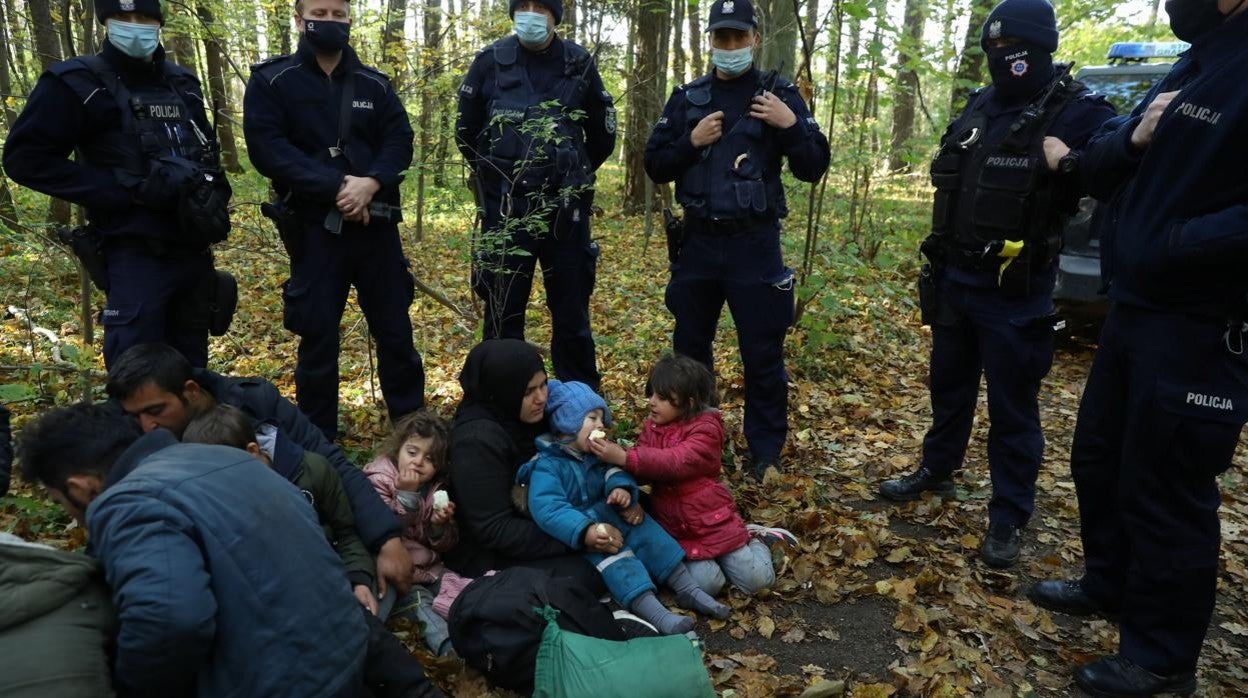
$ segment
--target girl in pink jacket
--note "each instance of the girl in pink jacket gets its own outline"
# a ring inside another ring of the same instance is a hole
[[[412,557],[412,586],[408,596],[395,601],[396,594],[391,593],[381,600],[379,616],[384,619],[392,612],[403,616],[420,625],[429,648],[440,655],[449,653],[451,646],[445,620],[433,611],[433,604],[444,569],[439,555],[457,544],[458,536],[454,516],[455,504],[448,499],[442,484],[447,465],[449,430],[445,420],[423,409],[400,419],[380,452],[380,456],[363,469],[384,502],[395,512],[403,526],[402,542]]]
[[[622,467],[639,481],[652,484],[649,512],[684,548],[689,572],[702,589],[714,596],[728,581],[749,595],[773,585],[775,577],[769,542],[797,543],[789,531],[745,524],[739,516],[731,493],[720,480],[724,431],[712,374],[704,365],[688,357],[667,355],[653,366],[645,388],[650,408],[636,446],[627,450],[606,439],[593,439],[591,448],[600,460]]]

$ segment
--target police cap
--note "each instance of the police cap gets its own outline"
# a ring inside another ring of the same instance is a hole
[[[122,12],[136,12],[157,19],[163,26],[164,22],[160,0],[95,0],[95,10],[97,19],[102,25],[112,15]]]
[[[722,28],[728,28],[742,30],[751,30],[757,28],[757,19],[755,10],[750,0],[716,0],[711,7],[706,31],[710,32]]]

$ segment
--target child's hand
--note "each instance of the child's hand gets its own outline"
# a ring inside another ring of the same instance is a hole
[[[422,483],[420,476],[416,467],[410,467],[400,470],[396,479],[395,484],[396,490],[400,490],[412,492],[418,491]]]
[[[624,466],[627,462],[627,451],[617,444],[604,438],[605,439],[589,439],[589,446],[592,453],[601,461],[618,466]]]
[[[589,526],[585,533],[584,542],[587,550],[608,554],[618,553],[623,542],[623,537],[619,530],[609,524],[597,523]]]
[[[622,510],[630,506],[631,500],[631,496],[627,489],[617,487],[610,492],[607,498],[607,503],[617,508]]]
[[[379,610],[376,600],[370,588],[365,585],[354,585],[353,590],[355,596],[361,605],[374,615],[377,615]]]
[[[436,525],[444,525],[452,519],[455,511],[455,502],[449,501],[444,508],[439,509],[434,508],[431,518],[432,523]]]
[[[644,517],[644,512],[639,502],[635,503],[620,512],[621,518],[627,523],[634,526],[640,524]]]

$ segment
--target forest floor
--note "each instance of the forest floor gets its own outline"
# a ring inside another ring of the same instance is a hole
[[[1111,623],[1054,616],[1025,600],[1024,591],[1033,580],[1079,573],[1081,557],[1077,508],[1068,465],[1071,432],[1094,347],[1087,341],[1062,341],[1040,400],[1048,445],[1035,510],[1019,565],[1007,571],[991,570],[977,559],[990,491],[984,447],[988,423],[983,398],[956,498],[895,505],[877,499],[878,481],[913,470],[928,420],[927,359],[931,335],[919,326],[910,292],[912,270],[898,264],[853,265],[830,253],[820,275],[825,287],[787,343],[791,381],[790,437],[781,475],[756,485],[731,468],[725,474],[748,520],[789,528],[801,544],[785,552],[776,586],[754,598],[730,596],[734,611],[729,621],[698,622],[710,674],[722,697],[796,695],[815,683],[856,696],[921,695],[1057,696],[1075,694],[1070,667],[1116,648],[1117,631]],[[13,237],[0,239],[0,399],[12,406],[19,426],[43,407],[74,401],[82,392],[70,363],[89,369],[99,399],[102,362],[83,344],[75,307],[77,275],[65,252]],[[592,312],[605,391],[617,416],[616,435],[632,439],[645,410],[641,387],[649,366],[668,346],[672,322],[662,303],[666,266],[660,226],[645,248],[639,219],[608,216],[596,224],[602,251]],[[292,398],[295,339],[281,326],[280,285],[286,260],[271,230],[243,203],[232,239],[218,251],[218,264],[238,276],[243,298],[230,335],[213,340],[211,368],[232,374],[265,376]],[[1200,692],[1210,696],[1248,695],[1248,499],[1244,471],[1248,448],[1240,448],[1236,467],[1222,477],[1223,549],[1217,608],[1201,658]],[[362,462],[384,435],[385,424],[362,317],[353,302],[343,320],[342,427],[347,454]],[[411,310],[426,368],[429,406],[449,417],[460,394],[456,374],[475,338],[472,322],[429,295],[419,294]],[[414,240],[412,223],[405,224],[406,247],[418,278],[470,315],[474,305],[467,287],[467,226],[462,209],[427,215],[424,241]],[[21,483],[0,504],[0,529],[68,548],[81,547],[84,537],[42,494]],[[734,330],[725,312],[716,353],[730,453],[746,453],[741,435],[742,377]],[[454,661],[436,660],[415,650],[450,696],[491,695],[481,678]],[[529,305],[530,340],[547,343],[550,329],[539,282]],[[898,257],[912,254],[912,234],[884,246]],[[924,216],[920,202],[912,221]]]

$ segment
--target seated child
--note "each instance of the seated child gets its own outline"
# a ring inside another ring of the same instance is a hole
[[[383,500],[398,516],[403,525],[402,542],[409,552],[413,562],[412,588],[406,598],[383,604],[383,611],[389,611],[392,604],[397,613],[422,626],[424,637],[430,649],[442,656],[452,651],[445,618],[434,611],[433,602],[437,596],[444,568],[439,555],[453,547],[459,539],[454,517],[455,505],[448,500],[441,484],[446,471],[449,430],[445,420],[424,410],[407,415],[398,421],[376,460],[365,466],[364,471]]]
[[[597,567],[613,597],[623,606],[650,623],[662,634],[683,634],[693,630],[693,618],[670,612],[655,596],[655,578],[675,591],[679,606],[721,619],[728,617],[730,610],[697,587],[684,564],[684,555],[679,545],[655,521],[641,514],[636,483],[626,472],[599,461],[590,451],[590,441],[604,436],[600,430],[609,420],[606,402],[584,383],[551,381],[546,409],[554,434],[538,437],[538,454],[519,470],[516,483],[528,486],[529,511],[537,524],[549,534],[573,548],[584,550],[587,559]]]
[[[312,505],[329,542],[341,558],[356,597],[362,605],[374,614],[379,611],[372,589],[375,566],[372,558],[356,531],[354,515],[337,471],[322,455],[303,449],[291,440],[275,425],[263,423],[254,426],[249,416],[238,408],[224,404],[218,404],[191,420],[183,433],[182,442],[223,445],[245,450],[283,476],[300,489]]]
[[[645,386],[650,408],[636,446],[627,450],[605,439],[592,442],[589,447],[601,461],[621,467],[641,481],[653,484],[648,509],[660,525],[679,542],[689,560],[687,568],[701,589],[714,596],[728,581],[749,595],[773,585],[775,577],[769,542],[797,543],[791,533],[782,529],[743,524],[732,495],[720,479],[724,431],[712,374],[704,365],[688,357],[667,355],[655,364]]]

